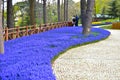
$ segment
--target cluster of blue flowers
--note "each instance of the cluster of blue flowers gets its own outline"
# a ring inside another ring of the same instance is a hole
[[[69,48],[69,47],[88,42],[91,42],[103,39],[109,36],[110,34],[111,33],[107,31],[99,28],[92,28],[91,31],[92,31],[90,35],[88,37],[84,37],[81,33],[82,33],[82,28],[80,27],[65,27],[57,29],[56,29],[44,32],[39,34],[35,34],[30,36],[27,36],[11,40],[5,42],[5,51],[4,55],[0,55],[0,80],[56,80],[55,74],[53,74],[53,72],[51,62],[52,59],[61,52]]]

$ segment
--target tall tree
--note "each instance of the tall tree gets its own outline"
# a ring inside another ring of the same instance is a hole
[[[67,21],[68,19],[68,0],[64,0],[64,21]]]
[[[66,0],[66,21],[68,21],[68,0]]]
[[[104,11],[103,9],[105,9],[105,15],[107,15],[109,13],[108,11],[110,7],[109,3],[111,3],[113,0],[95,0],[95,5],[96,5],[96,13],[98,15],[98,14],[102,14],[103,11]],[[115,1],[115,0],[114,0]],[[102,3],[102,4],[101,3]]]
[[[15,23],[15,25],[19,26],[23,26],[30,25],[30,13],[27,12],[30,12],[30,8],[29,3],[28,1],[23,1],[21,2],[16,2],[18,3],[14,4],[13,8],[15,9],[13,10],[14,16],[14,20],[19,17],[19,21],[18,19]],[[27,18],[27,19],[26,20],[26,18]]]
[[[4,53],[4,46],[3,35],[2,22],[2,12],[1,8],[2,0],[0,0],[0,54]]]
[[[3,4],[2,11],[2,25],[4,28],[4,0],[2,0]]]
[[[120,21],[120,1],[118,0],[114,0],[110,2],[110,7],[108,11],[108,13],[111,17],[112,15],[112,18],[117,18],[118,16]]]
[[[95,21],[97,17],[96,12],[96,0],[94,0],[94,19]]]
[[[60,0],[57,0],[57,5],[58,17],[58,22],[60,22]]]
[[[120,22],[120,1],[118,0],[117,1],[117,5],[116,3],[117,11],[117,15],[119,19]]]
[[[13,9],[12,0],[7,0],[7,27],[9,28],[13,28],[14,26],[13,13]]]
[[[85,22],[86,18],[85,20],[86,14],[86,0],[81,0],[81,22],[83,27],[85,26]]]
[[[61,11],[60,9],[61,15],[61,21],[64,21],[64,0],[61,0]]]
[[[35,23],[35,8],[36,0],[29,0],[30,6],[30,21],[31,25],[34,25]]]
[[[64,21],[66,21],[66,0],[64,0]]]
[[[43,0],[43,21],[45,25],[47,23],[47,19],[46,10],[46,0]]]
[[[88,36],[90,34],[91,28],[92,19],[92,15],[94,4],[94,0],[86,0],[88,1],[84,0],[81,0],[81,14],[82,20],[83,32],[82,33],[86,36]]]

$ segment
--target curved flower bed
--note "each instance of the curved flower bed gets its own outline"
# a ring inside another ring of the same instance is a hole
[[[107,31],[99,28],[92,28],[92,32],[91,33],[88,37],[84,37],[81,33],[82,32],[82,28],[78,27],[63,27],[65,28],[61,28],[52,30],[38,34],[35,34],[33,35],[20,38],[19,38],[5,42],[5,51],[6,51],[4,55],[0,55],[0,80],[54,80],[56,79],[54,74],[53,74],[51,62],[52,59],[61,52],[67,49],[72,46],[89,42],[97,41],[105,38],[109,36],[110,34],[111,33]]]

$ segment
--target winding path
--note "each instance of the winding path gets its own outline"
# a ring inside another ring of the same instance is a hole
[[[54,72],[56,76],[57,80],[120,80],[120,30],[109,30],[111,33],[110,37],[107,39],[96,43],[90,44],[83,46],[72,49],[69,50],[62,55],[54,62],[53,67]]]

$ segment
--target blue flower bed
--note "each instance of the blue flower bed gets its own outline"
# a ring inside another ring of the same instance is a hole
[[[51,62],[52,59],[61,52],[69,48],[69,47],[88,42],[91,42],[103,39],[109,36],[110,34],[111,33],[107,31],[99,28],[92,28],[92,32],[91,33],[88,37],[84,37],[81,33],[82,32],[82,28],[80,27],[63,27],[65,28],[61,28],[52,30],[38,34],[36,34],[29,36],[23,37],[8,41],[5,42],[5,53],[4,55],[0,55],[0,80],[56,80],[56,78],[54,74],[53,73]]]

